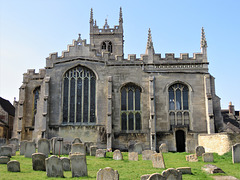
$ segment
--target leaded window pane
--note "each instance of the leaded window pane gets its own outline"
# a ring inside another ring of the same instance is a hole
[[[176,108],[177,110],[181,110],[181,91],[182,90],[178,89],[176,91]]]
[[[136,130],[141,130],[141,114],[140,113],[136,113],[135,115],[136,123]]]
[[[169,90],[169,110],[174,110],[175,109],[174,96],[174,91],[171,87]]]
[[[177,125],[182,125],[182,113],[181,112],[177,112]]]
[[[70,119],[69,121],[73,123],[74,122],[75,112],[75,80],[76,79],[72,78],[70,84],[71,84],[70,87]]]
[[[126,90],[124,87],[121,92],[121,110],[127,110],[126,107]]]
[[[68,78],[64,78],[64,91],[63,106],[63,123],[67,123],[68,121],[68,97],[69,93],[68,92],[69,86],[69,82]]]
[[[122,126],[122,130],[127,130],[127,115],[124,113],[122,113],[121,118]]]
[[[183,110],[188,110],[188,89],[189,88],[185,87],[183,89]]]
[[[89,80],[88,78],[84,78],[84,97],[83,112],[83,122],[88,122],[88,113],[89,97]]]
[[[91,78],[91,82],[90,97],[90,122],[95,122],[95,91],[96,93],[95,84],[95,78]]]
[[[135,110],[140,110],[140,89],[137,88],[135,91]]]
[[[174,112],[170,112],[170,125],[175,125],[175,113]]]
[[[133,113],[129,113],[128,117],[129,123],[128,122],[129,127],[129,130],[134,130],[134,118]]]
[[[77,81],[77,117],[76,122],[81,122],[82,116],[82,80],[80,77]]]
[[[133,110],[133,92],[134,91],[130,90],[128,92],[128,110]]]

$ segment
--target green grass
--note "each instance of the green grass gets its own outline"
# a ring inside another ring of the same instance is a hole
[[[152,168],[152,161],[142,161],[142,157],[143,156],[139,155],[139,161],[128,161],[128,154],[125,152],[123,152],[124,160],[118,161],[112,159],[112,153],[107,153],[107,158],[98,158],[87,156],[88,177],[74,178],[77,179],[96,179],[96,175],[99,169],[107,167],[110,167],[119,172],[121,180],[140,180],[141,175],[148,174],[156,173],[160,173],[165,169]],[[203,180],[212,179],[211,176],[213,176],[202,171],[201,168],[204,164],[208,164],[202,161],[201,157],[199,157],[199,162],[186,162],[185,157],[189,153],[163,153],[164,157],[166,168],[188,167],[192,167],[192,175],[183,175],[183,180],[194,180],[198,179]],[[0,164],[0,179],[4,179],[8,180],[13,179],[17,180],[24,179],[57,179],[55,178],[49,178],[46,176],[46,172],[40,171],[32,171],[32,162],[31,158],[24,158],[24,156],[20,156],[18,151],[17,156],[13,156],[10,160],[18,160],[20,163],[21,172],[16,173],[7,171],[7,164]],[[216,174],[219,175],[224,175],[233,176],[240,179],[240,163],[236,164],[232,164],[232,159],[231,152],[221,156],[214,154],[214,163],[209,163],[215,165],[225,171],[225,174]],[[65,172],[64,173],[65,178],[71,178],[71,171]]]

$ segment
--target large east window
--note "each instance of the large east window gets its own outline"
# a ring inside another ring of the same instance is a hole
[[[63,79],[63,124],[84,124],[95,123],[96,121],[95,112],[96,90],[96,77],[93,71],[83,66],[78,66],[76,67],[71,69],[66,72]]]
[[[130,83],[121,88],[121,128],[123,131],[128,130],[141,130],[141,88],[138,86],[132,83]]]
[[[169,113],[170,125],[189,125],[190,122],[189,117],[189,90],[187,86],[183,84],[177,83],[169,87],[168,91],[169,95]]]

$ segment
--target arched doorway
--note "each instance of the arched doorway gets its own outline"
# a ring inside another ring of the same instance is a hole
[[[176,144],[177,152],[185,152],[185,134],[183,130],[177,130],[175,134],[176,136]]]

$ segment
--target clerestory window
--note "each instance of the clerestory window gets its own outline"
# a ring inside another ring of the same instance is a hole
[[[170,124],[171,126],[176,125],[188,125],[190,124],[189,113],[189,90],[187,86],[183,84],[177,83],[169,87],[168,91],[169,95],[169,116]]]
[[[121,128],[123,131],[128,130],[141,130],[141,104],[140,106],[141,100],[141,88],[138,86],[132,83],[130,83],[121,88]]]
[[[63,124],[88,124],[95,123],[96,121],[95,112],[96,90],[96,77],[93,71],[88,68],[79,65],[79,66],[73,68],[67,71],[64,76],[63,81]]]

